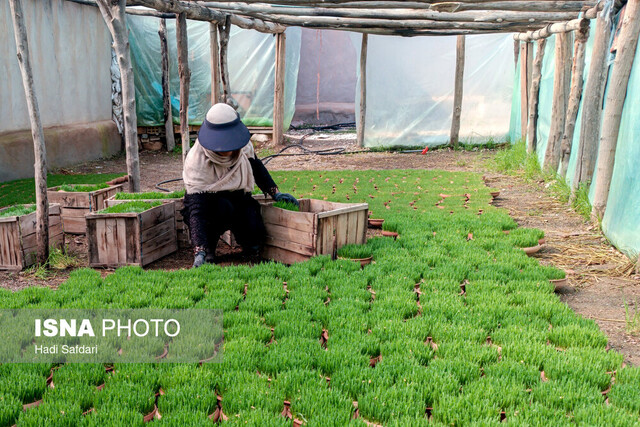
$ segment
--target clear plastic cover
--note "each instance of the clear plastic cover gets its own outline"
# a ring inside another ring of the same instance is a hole
[[[272,126],[275,65],[275,36],[250,30],[243,30],[233,26],[231,30],[228,52],[228,59],[231,93],[240,105],[239,111],[246,125]],[[160,41],[158,34],[159,20],[152,17],[128,16],[132,62],[135,76],[136,103],[139,126],[158,126],[164,124],[161,79],[162,75]],[[188,21],[189,64],[191,73],[189,100],[189,124],[201,124],[204,116],[211,105],[211,80],[209,23],[204,22]],[[289,127],[294,111],[300,47],[300,28],[289,28],[286,32],[285,119],[285,128]],[[170,84],[172,111],[174,123],[179,123],[179,82],[175,25],[175,20],[167,20],[167,34],[170,62]]]

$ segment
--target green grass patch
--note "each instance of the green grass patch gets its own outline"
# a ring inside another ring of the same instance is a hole
[[[299,206],[294,203],[283,201],[280,201],[273,203],[272,207],[275,207],[291,211],[298,212],[299,210]]]
[[[30,213],[35,212],[37,206],[33,205],[15,205],[17,206],[12,206],[0,212],[0,217],[20,216],[29,214]]]
[[[373,215],[401,233],[397,239],[374,237],[364,245],[341,248],[340,254],[368,249],[376,261],[362,268],[357,263],[320,256],[289,266],[271,262],[238,266],[206,265],[195,270],[162,271],[125,267],[105,276],[91,269],[77,269],[58,289],[30,288],[18,291],[0,290],[0,308],[200,308],[224,310],[224,355],[222,363],[184,364],[116,364],[112,373],[76,364],[61,366],[54,375],[55,389],[45,384],[51,365],[0,364],[0,396],[6,396],[5,424],[50,425],[143,425],[142,417],[152,409],[159,389],[164,391],[157,399],[164,425],[206,425],[217,404],[216,394],[223,396],[222,407],[230,422],[251,425],[291,425],[291,420],[280,415],[287,399],[293,416],[309,425],[345,425],[354,422],[356,400],[360,418],[380,425],[499,425],[504,410],[507,423],[519,425],[565,425],[573,422],[624,425],[639,420],[638,369],[622,367],[623,356],[607,348],[607,339],[594,322],[577,315],[557,298],[549,281],[565,274],[525,255],[519,246],[532,246],[543,232],[519,227],[505,211],[489,204],[492,198],[480,175],[427,170],[393,170],[385,171],[275,171],[272,176],[284,193],[334,202],[368,203]],[[22,412],[20,404],[43,398],[41,406]],[[609,387],[613,371],[617,377],[606,402],[601,392]],[[86,407],[95,407],[94,413],[81,417]],[[102,391],[89,392],[104,380]],[[432,420],[426,419],[427,408],[431,408]]]
[[[105,183],[101,183],[99,184],[84,185],[72,184],[64,184],[60,186],[57,190],[67,192],[92,192],[109,187],[109,185]]]
[[[359,259],[371,257],[373,253],[373,251],[370,246],[353,244],[348,244],[338,249],[337,254],[340,257],[354,259]]]
[[[115,200],[138,200],[161,199],[166,199],[183,198],[185,194],[185,190],[177,190],[179,191],[167,192],[154,192],[132,193],[120,192],[115,194]]]
[[[163,203],[159,201],[155,202],[134,201],[128,202],[114,205],[105,209],[98,211],[98,213],[106,214],[113,213],[140,213],[152,208],[158,206]]]
[[[33,178],[30,178],[0,183],[0,207],[18,204],[24,204],[35,203],[35,183]],[[118,177],[124,174],[80,174],[76,175],[48,174],[47,181],[47,186],[52,187],[67,184],[89,184],[104,183]]]

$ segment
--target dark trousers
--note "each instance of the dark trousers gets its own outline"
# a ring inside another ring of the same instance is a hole
[[[182,212],[186,223],[189,227],[191,240],[194,247],[204,247],[208,253],[214,254],[220,236],[227,230],[231,230],[237,241],[245,250],[259,248],[264,242],[266,232],[261,216],[259,203],[249,194],[239,191],[230,192],[226,191],[217,193],[206,193],[186,194],[184,200],[185,207]]]

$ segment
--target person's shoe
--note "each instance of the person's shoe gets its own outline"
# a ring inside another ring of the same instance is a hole
[[[261,247],[257,245],[248,248],[244,248],[243,250],[243,254],[249,262],[253,264],[262,262],[264,260],[261,255]]]
[[[202,266],[206,261],[206,252],[202,251],[199,251],[195,253],[194,262],[192,268],[196,268]]]

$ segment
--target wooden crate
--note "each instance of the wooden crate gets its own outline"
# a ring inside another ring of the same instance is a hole
[[[170,199],[135,199],[138,201],[148,202],[150,203],[159,201],[163,203],[168,203],[173,202],[175,207],[175,214],[178,248],[190,248],[191,244],[189,230],[180,211],[184,208],[184,198],[172,198]],[[114,195],[105,201],[105,207],[110,207],[114,205],[131,201],[125,199],[117,200]]]
[[[7,270],[18,271],[33,265],[36,261],[36,253],[37,249],[36,236],[36,211],[26,215],[5,217],[0,218],[0,270]],[[63,248],[64,242],[63,225],[61,219],[61,209],[59,204],[49,204],[49,247]]]
[[[335,258],[337,250],[347,244],[364,244],[366,240],[368,209],[368,203],[352,204],[331,202],[312,199],[300,199],[300,212],[295,212],[273,207],[271,203],[264,203],[261,207],[263,219],[267,233],[264,250],[263,257],[288,264],[304,261],[315,255],[330,255]]]
[[[87,239],[89,250],[89,266],[94,267],[115,267],[127,265],[133,265],[144,266],[156,260],[177,250],[177,245],[174,202],[169,202],[149,209],[140,213],[90,213],[86,215]]]
[[[85,215],[90,212],[96,211],[104,208],[104,201],[118,192],[123,191],[124,184],[117,184],[96,191],[88,192],[71,192],[59,191],[59,187],[53,187],[49,188],[47,193],[49,201],[53,203],[59,203],[62,209],[61,214],[64,230],[66,233],[77,234],[82,234],[86,233]]]

